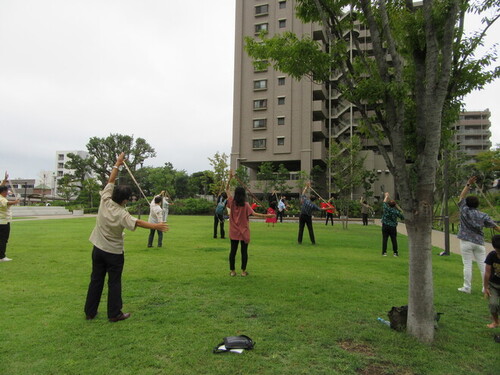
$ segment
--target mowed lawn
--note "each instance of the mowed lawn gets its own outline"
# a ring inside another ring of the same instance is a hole
[[[91,269],[91,244],[87,241],[96,218],[13,222],[7,254],[14,261],[0,264],[0,375],[45,374],[312,374],[500,374],[500,344],[493,341],[493,331],[485,327],[490,320],[486,302],[480,292],[480,275],[474,264],[473,294],[467,296],[456,291],[462,282],[462,265],[460,255],[433,258],[436,310],[443,313],[434,345],[427,346],[378,322],[377,317],[387,318],[387,312],[393,306],[406,305],[408,284],[408,251],[406,238],[399,235],[400,257],[381,257],[381,235],[379,227],[351,224],[347,230],[337,223],[334,227],[315,222],[317,246],[311,245],[306,231],[303,245],[296,243],[298,223],[278,224],[273,228],[262,222],[251,222],[252,239],[249,248],[248,277],[230,277],[228,266],[229,239],[212,239],[213,217],[170,216],[170,230],[165,236],[163,248],[146,248],[148,231],[140,228],[125,235],[126,258],[123,279],[124,312],[131,312],[131,318],[124,322],[108,323],[106,313],[106,289],[102,299],[99,314],[93,322],[84,320],[83,307]],[[212,354],[212,350],[225,336],[246,334],[256,341],[256,349],[240,354]]]

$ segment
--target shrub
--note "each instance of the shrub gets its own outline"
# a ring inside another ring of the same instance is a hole
[[[184,215],[210,215],[214,213],[215,205],[214,203],[201,198],[187,198],[185,199],[181,199],[175,200],[174,204],[171,204],[169,208],[169,214]]]

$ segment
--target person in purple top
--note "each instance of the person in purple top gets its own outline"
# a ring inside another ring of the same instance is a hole
[[[471,187],[477,180],[477,176],[471,176],[468,180],[460,195],[458,204],[460,211],[460,224],[457,237],[460,239],[460,250],[462,255],[464,280],[463,285],[458,291],[469,294],[471,293],[472,271],[472,263],[474,259],[477,263],[483,279],[485,274],[485,252],[483,228],[488,227],[500,231],[500,227],[485,213],[478,210],[479,200],[476,196],[468,195]]]
[[[500,235],[495,235],[492,239],[492,243],[494,250],[487,255],[485,262],[485,270],[484,281],[483,279],[485,297],[489,298],[489,307],[493,322],[487,325],[488,328],[493,328],[500,327],[499,315],[500,313]]]

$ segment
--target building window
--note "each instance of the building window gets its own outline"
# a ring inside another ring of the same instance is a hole
[[[267,108],[267,99],[259,99],[253,101],[253,109],[256,110],[263,110]]]
[[[285,143],[285,137],[277,137],[277,145],[279,146],[283,146]]]
[[[262,90],[266,90],[267,88],[267,79],[262,79],[264,80],[258,80],[254,81],[254,89],[255,91]]]
[[[268,4],[264,4],[264,5],[255,6],[255,14],[256,16],[267,15],[269,10],[269,6]]]
[[[254,62],[254,72],[258,73],[259,72],[267,72],[268,68],[267,70],[268,63],[267,60],[262,60]]]
[[[285,103],[285,97],[278,97],[278,105],[284,105]]]
[[[282,86],[285,85],[285,77],[279,77],[278,80],[278,86]]]
[[[58,167],[59,169],[63,169],[64,167],[64,163],[58,163]]]
[[[278,117],[277,120],[277,125],[285,125],[285,117]]]
[[[63,171],[58,171],[57,174],[58,177],[63,177]]]
[[[266,149],[266,139],[253,139],[252,144],[253,149]]]
[[[268,31],[268,23],[264,23],[260,24],[256,24],[255,27],[255,34],[259,34],[262,31]]]
[[[64,160],[64,154],[58,154],[58,159],[59,161]]]
[[[267,119],[254,119],[253,122],[253,129],[266,129],[267,125]]]
[[[286,26],[286,19],[280,19],[282,20],[278,20],[278,24],[279,28],[285,28]]]
[[[279,1],[279,9],[285,9],[286,7],[286,1]]]

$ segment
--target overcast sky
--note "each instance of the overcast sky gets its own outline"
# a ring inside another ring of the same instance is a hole
[[[106,137],[112,132],[145,138],[156,150],[157,158],[146,160],[146,165],[159,166],[170,161],[176,169],[191,173],[211,168],[207,158],[218,152],[231,153],[235,0],[0,0],[0,164],[0,175],[7,169],[11,178],[37,178],[41,170],[55,170],[56,150],[86,150],[86,145],[91,136]],[[500,143],[500,112],[498,108],[500,81],[471,96],[466,101],[469,110],[491,108],[492,118],[493,143]],[[498,26],[492,35],[500,35]]]

